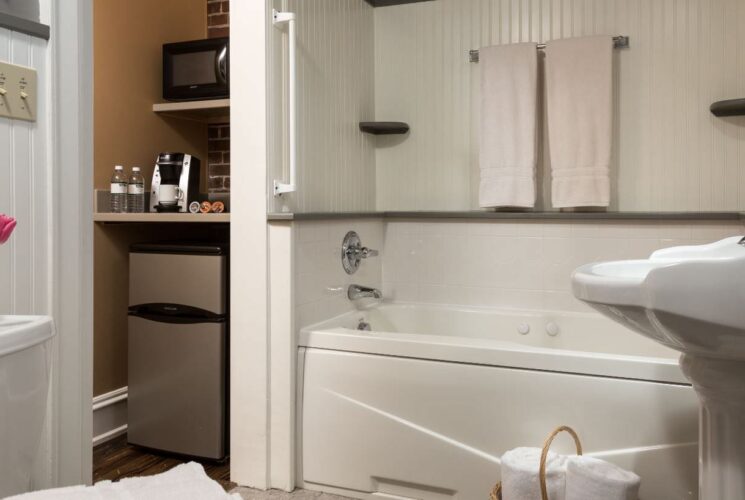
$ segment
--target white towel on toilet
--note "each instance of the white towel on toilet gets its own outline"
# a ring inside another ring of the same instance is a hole
[[[637,500],[640,486],[640,477],[615,465],[592,457],[574,456],[568,458],[566,477],[566,500]]]
[[[540,459],[542,450],[538,448],[531,448],[521,447],[506,452],[501,458],[502,499],[507,500],[542,500],[539,477]],[[546,481],[549,500],[565,500],[565,492],[566,457],[549,452],[546,463]]]
[[[537,159],[536,153],[538,62],[536,43],[518,43],[499,46],[483,47],[479,53],[481,84],[480,171],[479,206],[484,207],[513,206],[518,207],[534,207],[536,198],[535,175]]]
[[[613,41],[611,36],[592,36],[551,41],[546,44],[546,70],[548,130],[552,179],[552,203],[554,207],[608,206],[610,201],[610,173],[612,126],[612,63]]]

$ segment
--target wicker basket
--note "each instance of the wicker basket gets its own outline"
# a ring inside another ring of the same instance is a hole
[[[546,461],[550,447],[556,435],[562,432],[566,432],[571,435],[575,443],[577,455],[582,455],[582,448],[581,443],[577,434],[573,429],[567,426],[560,426],[551,432],[544,442],[540,461],[539,476],[542,500],[549,500],[548,497],[546,481]],[[502,485],[500,480],[494,487],[490,495],[491,500],[502,500]],[[508,500],[519,500],[517,499],[505,499]]]

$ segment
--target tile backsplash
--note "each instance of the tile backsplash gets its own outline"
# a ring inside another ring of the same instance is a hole
[[[608,222],[512,222],[478,221],[448,222],[388,221],[385,226],[385,240],[383,264],[383,289],[385,297],[392,300],[527,309],[586,311],[590,309],[574,298],[571,292],[570,275],[579,266],[593,261],[644,258],[655,250],[671,246],[706,243],[745,232],[741,223],[671,223],[649,222],[622,223]]]
[[[708,243],[725,237],[745,234],[741,223],[681,222],[587,222],[443,221],[360,219],[333,221],[295,221],[295,298],[296,324],[301,327],[356,309],[346,296],[347,287],[353,283],[383,289],[385,300],[505,308],[574,311],[590,311],[588,307],[574,298],[571,292],[570,275],[576,267],[593,261],[644,258],[657,249],[673,246]],[[381,250],[380,257],[367,259],[355,275],[347,275],[342,268],[340,258],[342,239],[348,230],[357,230],[365,246]]]
[[[379,219],[349,219],[338,221],[295,222],[294,226],[295,270],[294,282],[295,296],[296,324],[301,327],[344,313],[357,307],[347,299],[347,289],[350,284],[357,284],[381,289],[382,283],[382,256],[363,260],[359,269],[355,274],[349,275],[343,270],[341,259],[341,248],[343,239],[348,231],[353,230],[358,233],[364,246],[382,251],[383,245],[383,222]]]

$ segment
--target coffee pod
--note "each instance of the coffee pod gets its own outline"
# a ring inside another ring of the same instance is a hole
[[[193,214],[201,213],[200,212],[200,204],[198,201],[194,201],[190,203],[189,208],[189,212]]]
[[[216,201],[212,203],[212,212],[217,213],[222,213],[225,211],[225,207],[223,202],[219,201]]]
[[[209,213],[212,209],[212,204],[208,201],[203,201],[200,206],[200,209],[201,213]]]

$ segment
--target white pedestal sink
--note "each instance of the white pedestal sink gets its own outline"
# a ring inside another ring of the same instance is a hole
[[[55,333],[52,318],[45,316],[16,316],[0,315],[0,498],[29,491],[33,463],[37,457],[47,409],[51,356],[51,340]]]
[[[669,248],[655,252],[646,260],[622,261],[588,264],[577,269],[572,277],[574,295],[605,315],[623,324],[634,331],[681,352],[680,365],[698,394],[701,406],[699,457],[699,500],[724,500],[745,499],[745,246],[741,245],[739,236],[707,245]]]

